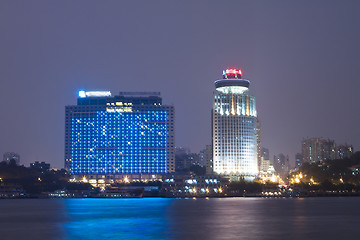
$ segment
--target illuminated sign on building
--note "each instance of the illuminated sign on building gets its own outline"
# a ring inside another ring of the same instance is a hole
[[[236,69],[225,69],[227,70],[223,70],[223,77],[226,78],[241,78],[242,74],[242,72],[239,68],[238,70]]]
[[[108,112],[131,112],[133,111],[132,108],[133,107],[107,107],[106,110]]]
[[[80,98],[93,97],[109,97],[111,96],[111,92],[109,91],[86,91],[86,92],[82,90],[83,91],[79,91],[79,96]]]

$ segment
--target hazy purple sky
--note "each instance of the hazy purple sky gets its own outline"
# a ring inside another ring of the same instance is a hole
[[[13,151],[20,153],[22,163],[27,165],[34,161],[45,161],[56,167],[63,167],[64,149],[64,117],[65,105],[76,104],[77,90],[110,90],[114,94],[120,91],[161,91],[164,103],[176,105],[176,146],[188,146],[193,151],[198,151],[211,142],[211,117],[210,113],[215,80],[221,77],[221,70],[227,67],[237,67],[243,69],[243,76],[251,81],[250,89],[257,99],[257,108],[262,124],[262,146],[269,147],[271,155],[280,153],[289,154],[291,161],[301,148],[302,137],[332,137],[336,142],[353,144],[356,150],[360,150],[360,80],[360,1],[194,1],[66,1],[30,1],[2,0],[0,4],[0,124],[0,152]]]

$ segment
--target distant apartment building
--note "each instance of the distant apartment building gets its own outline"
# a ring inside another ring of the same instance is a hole
[[[163,105],[159,92],[121,92],[113,97],[109,91],[80,91],[77,101],[77,105],[66,106],[65,111],[65,166],[71,175],[87,178],[91,184],[102,184],[134,180],[160,179],[163,174],[175,172],[174,129],[174,107],[169,105]]]
[[[270,153],[268,148],[262,147],[261,150],[261,156],[265,158],[263,159],[270,159]]]
[[[266,159],[263,157],[261,157],[261,159],[260,172],[267,172],[272,164],[271,165],[271,161],[270,159]]]
[[[12,152],[7,152],[3,154],[3,161],[8,162],[6,163],[10,163],[11,160],[14,160],[18,166],[20,163],[20,155],[18,153]]]
[[[281,167],[284,166],[286,162],[286,158],[284,154],[281,153],[277,155],[274,155],[274,160],[273,162],[274,164],[276,170],[278,165],[279,166]]]
[[[302,166],[303,161],[303,157],[301,153],[297,153],[296,155],[295,153],[295,167],[298,168]]]
[[[175,171],[177,172],[181,172],[189,168],[191,164],[189,159],[190,149],[182,147],[175,147]]]
[[[272,164],[271,160],[270,159],[269,149],[262,147],[260,153],[260,168],[260,172],[267,172],[270,167]]]
[[[188,156],[188,166],[190,169],[191,165],[203,166],[202,165],[201,161],[202,163],[202,161],[199,153],[190,153]]]
[[[259,175],[261,179],[266,181],[267,180],[273,179],[273,178],[276,174],[276,170],[275,170],[273,161],[270,158],[270,153],[268,148],[262,147],[261,148],[261,162]]]
[[[342,145],[338,145],[336,148],[337,159],[342,159],[349,158],[353,155],[354,151],[353,146],[351,145],[346,144]]]
[[[206,145],[204,149],[200,151],[200,155],[202,166],[208,168],[208,166],[210,166],[212,162],[212,146],[210,145]]]
[[[274,158],[273,165],[277,173],[281,175],[282,177],[286,177],[289,172],[290,168],[289,161],[289,157],[284,155],[285,154],[280,153],[280,154],[274,156]]]
[[[203,167],[205,168],[206,164],[206,149],[203,150],[198,153],[191,153],[189,149],[187,148],[180,147],[176,147],[175,150],[175,171],[178,172],[182,172],[187,171],[194,165],[198,166]]]
[[[213,174],[213,152],[212,145],[206,145],[204,154],[205,152],[206,168],[206,174]]]
[[[202,149],[199,154],[200,159],[199,162],[199,166],[206,167],[206,149]]]
[[[327,138],[307,138],[302,140],[302,151],[303,163],[307,162],[309,163],[322,162],[327,160],[336,159],[337,156],[336,151],[336,146],[335,141]]]

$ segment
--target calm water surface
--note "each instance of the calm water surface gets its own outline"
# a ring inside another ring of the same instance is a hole
[[[360,239],[360,198],[354,197],[355,198],[323,198],[289,199],[239,198],[213,199],[166,199],[160,198],[126,199],[43,199],[0,200],[0,239],[67,239],[71,240],[90,239],[234,239]]]

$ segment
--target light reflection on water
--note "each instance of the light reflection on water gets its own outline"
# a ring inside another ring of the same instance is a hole
[[[358,225],[360,221],[360,198],[324,198],[290,199],[237,198],[215,199],[174,199],[154,198],[132,199],[54,199],[0,200],[0,239],[144,239],[306,239],[338,239],[340,233],[342,239],[358,239],[360,232]]]
[[[150,198],[142,199],[68,199],[65,204],[67,209],[68,216],[72,219],[64,225],[65,231],[68,239],[99,239],[99,235],[103,239],[164,239],[169,236],[168,229],[168,224],[166,220],[166,212],[172,201],[171,199]]]

